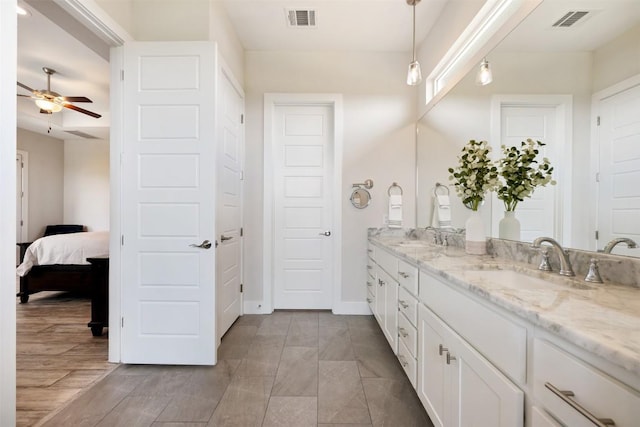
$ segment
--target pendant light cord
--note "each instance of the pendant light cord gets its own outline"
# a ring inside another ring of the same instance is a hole
[[[416,25],[415,12],[416,4],[414,0],[413,7],[413,32],[412,51],[413,56],[411,61],[415,62],[416,60],[416,50],[415,45],[416,29]]]

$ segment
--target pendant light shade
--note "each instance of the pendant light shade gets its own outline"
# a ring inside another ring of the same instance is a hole
[[[420,65],[416,58],[416,51],[415,40],[416,34],[415,11],[415,7],[421,0],[406,0],[408,5],[412,6],[413,10],[412,49],[412,60],[408,68],[407,80],[407,84],[414,86],[420,84],[422,80],[422,76],[421,69]]]
[[[481,62],[480,68],[476,77],[476,83],[483,86],[491,83],[493,79],[492,76],[492,72],[489,63],[486,58]]]

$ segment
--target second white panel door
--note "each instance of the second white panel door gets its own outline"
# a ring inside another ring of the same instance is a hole
[[[333,112],[331,106],[302,105],[276,106],[274,125],[274,272],[274,309],[327,309],[332,307],[332,240],[331,229],[332,201],[331,186],[333,170]]]

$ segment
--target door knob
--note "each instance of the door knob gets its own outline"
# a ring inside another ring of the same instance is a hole
[[[328,231],[320,232],[319,235],[330,236],[331,236],[331,231],[327,230]]]
[[[191,244],[188,246],[192,247],[206,249],[210,249],[212,245],[212,243],[208,240],[204,240],[201,244],[197,245],[195,244]]]
[[[233,239],[233,236],[228,237],[223,235],[221,235],[220,239],[222,242]]]

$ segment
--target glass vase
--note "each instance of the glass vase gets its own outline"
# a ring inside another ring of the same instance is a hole
[[[474,255],[483,255],[487,253],[486,244],[486,235],[484,222],[479,211],[477,210],[472,210],[471,213],[465,223],[465,249],[466,253]]]
[[[504,216],[499,223],[499,238],[517,241],[520,241],[520,224],[519,220],[515,216],[515,211],[505,211]]]

